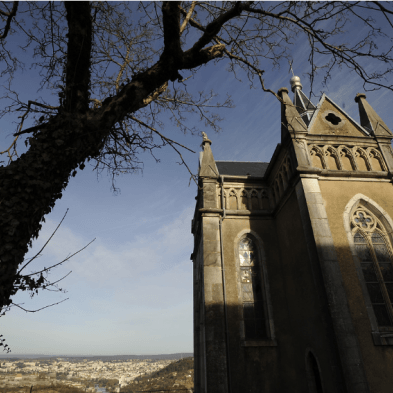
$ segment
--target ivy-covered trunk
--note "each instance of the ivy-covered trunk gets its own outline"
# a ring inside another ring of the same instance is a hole
[[[70,177],[75,174],[78,167],[83,170],[85,159],[96,156],[109,130],[95,129],[82,116],[76,117],[59,115],[47,124],[45,131],[38,132],[35,137],[30,138],[30,149],[18,159],[6,167],[0,168],[0,261],[0,305],[8,305],[10,301],[9,297],[14,294],[13,287],[14,279],[18,266],[22,262],[32,240],[38,236],[44,216],[50,212],[54,206],[57,199],[61,198],[62,192],[67,185]]]

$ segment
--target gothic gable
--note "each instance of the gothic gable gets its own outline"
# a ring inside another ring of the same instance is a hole
[[[309,134],[328,135],[353,136],[369,136],[369,133],[365,129],[352,119],[337,105],[324,94],[321,99],[318,108],[314,114],[309,127]]]

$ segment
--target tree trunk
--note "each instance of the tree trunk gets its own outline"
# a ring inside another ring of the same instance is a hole
[[[64,115],[58,115],[47,124],[44,130],[39,132],[35,137],[30,139],[31,146],[26,153],[6,167],[0,168],[0,236],[1,240],[0,249],[0,307],[10,304],[10,296],[14,294],[14,279],[19,264],[23,262],[25,255],[32,240],[38,237],[43,217],[51,211],[57,199],[61,198],[63,189],[67,186],[70,177],[78,166],[83,169],[85,159],[97,155],[105,137],[109,133],[109,129],[95,129],[86,120],[84,116],[73,117]]]

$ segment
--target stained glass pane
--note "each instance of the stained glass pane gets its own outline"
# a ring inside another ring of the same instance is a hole
[[[250,284],[242,284],[242,291],[243,301],[245,301],[252,302],[253,300],[252,285]]]
[[[384,303],[384,301],[380,287],[381,286],[377,283],[366,283],[366,284],[368,291],[370,297],[371,303]]]
[[[246,237],[240,241],[240,242],[239,246],[240,250],[245,250],[247,251],[254,250],[254,246],[253,242],[250,238]]]
[[[393,267],[392,263],[379,263],[379,265],[383,278],[385,282],[389,282],[389,281],[393,282]]]
[[[371,254],[369,248],[365,243],[365,245],[361,244],[356,244],[356,248],[358,255],[362,262],[372,262],[372,259]]]
[[[252,283],[251,270],[250,268],[244,268],[242,269],[241,270],[241,282],[244,283]]]
[[[371,237],[373,243],[384,243],[383,237],[380,233],[376,232],[374,232]]]
[[[357,232],[354,237],[354,242],[357,243],[366,243],[366,239],[363,237],[361,233]]]
[[[266,337],[266,328],[264,320],[264,311],[262,299],[263,299],[261,278],[258,265],[258,259],[257,250],[252,239],[247,236],[240,241],[239,246],[240,276],[242,292],[243,308],[243,314],[245,333],[246,339],[256,339]]]
[[[373,263],[362,263],[361,266],[364,278],[366,282],[378,282],[377,277],[374,270]]]
[[[374,245],[374,249],[377,259],[379,262],[386,261],[390,261],[390,256],[388,252],[387,248],[385,244],[376,244],[378,245]]]
[[[243,250],[239,252],[240,264],[242,266],[253,266],[255,262],[256,258],[255,257],[255,252],[253,251],[243,251]]]
[[[362,227],[367,228],[367,224],[371,222],[371,218],[365,217],[363,213],[358,213],[358,217],[356,219],[355,217],[355,222],[359,224],[361,224]]]
[[[373,304],[373,307],[376,318],[379,326],[391,326],[392,324],[389,318],[387,310],[385,305],[383,304],[378,304],[380,305]]]
[[[391,301],[393,301],[393,283],[385,283],[386,287],[390,300]]]

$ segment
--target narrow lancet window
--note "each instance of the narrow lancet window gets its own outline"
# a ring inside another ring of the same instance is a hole
[[[309,389],[310,393],[323,393],[323,390],[321,377],[317,361],[314,355],[310,352],[307,354],[306,363],[307,361],[306,367],[308,375]]]
[[[352,230],[355,246],[360,262],[362,274],[377,322],[378,326],[389,330],[393,330],[393,263],[391,245],[386,229],[375,215],[363,206],[358,206],[353,213],[351,218]]]
[[[255,242],[251,236],[247,235],[241,239],[239,246],[240,276],[243,308],[243,315],[245,338],[251,340],[267,338],[266,321],[264,312],[263,295],[261,280],[261,272],[259,264],[259,258],[257,248]]]

